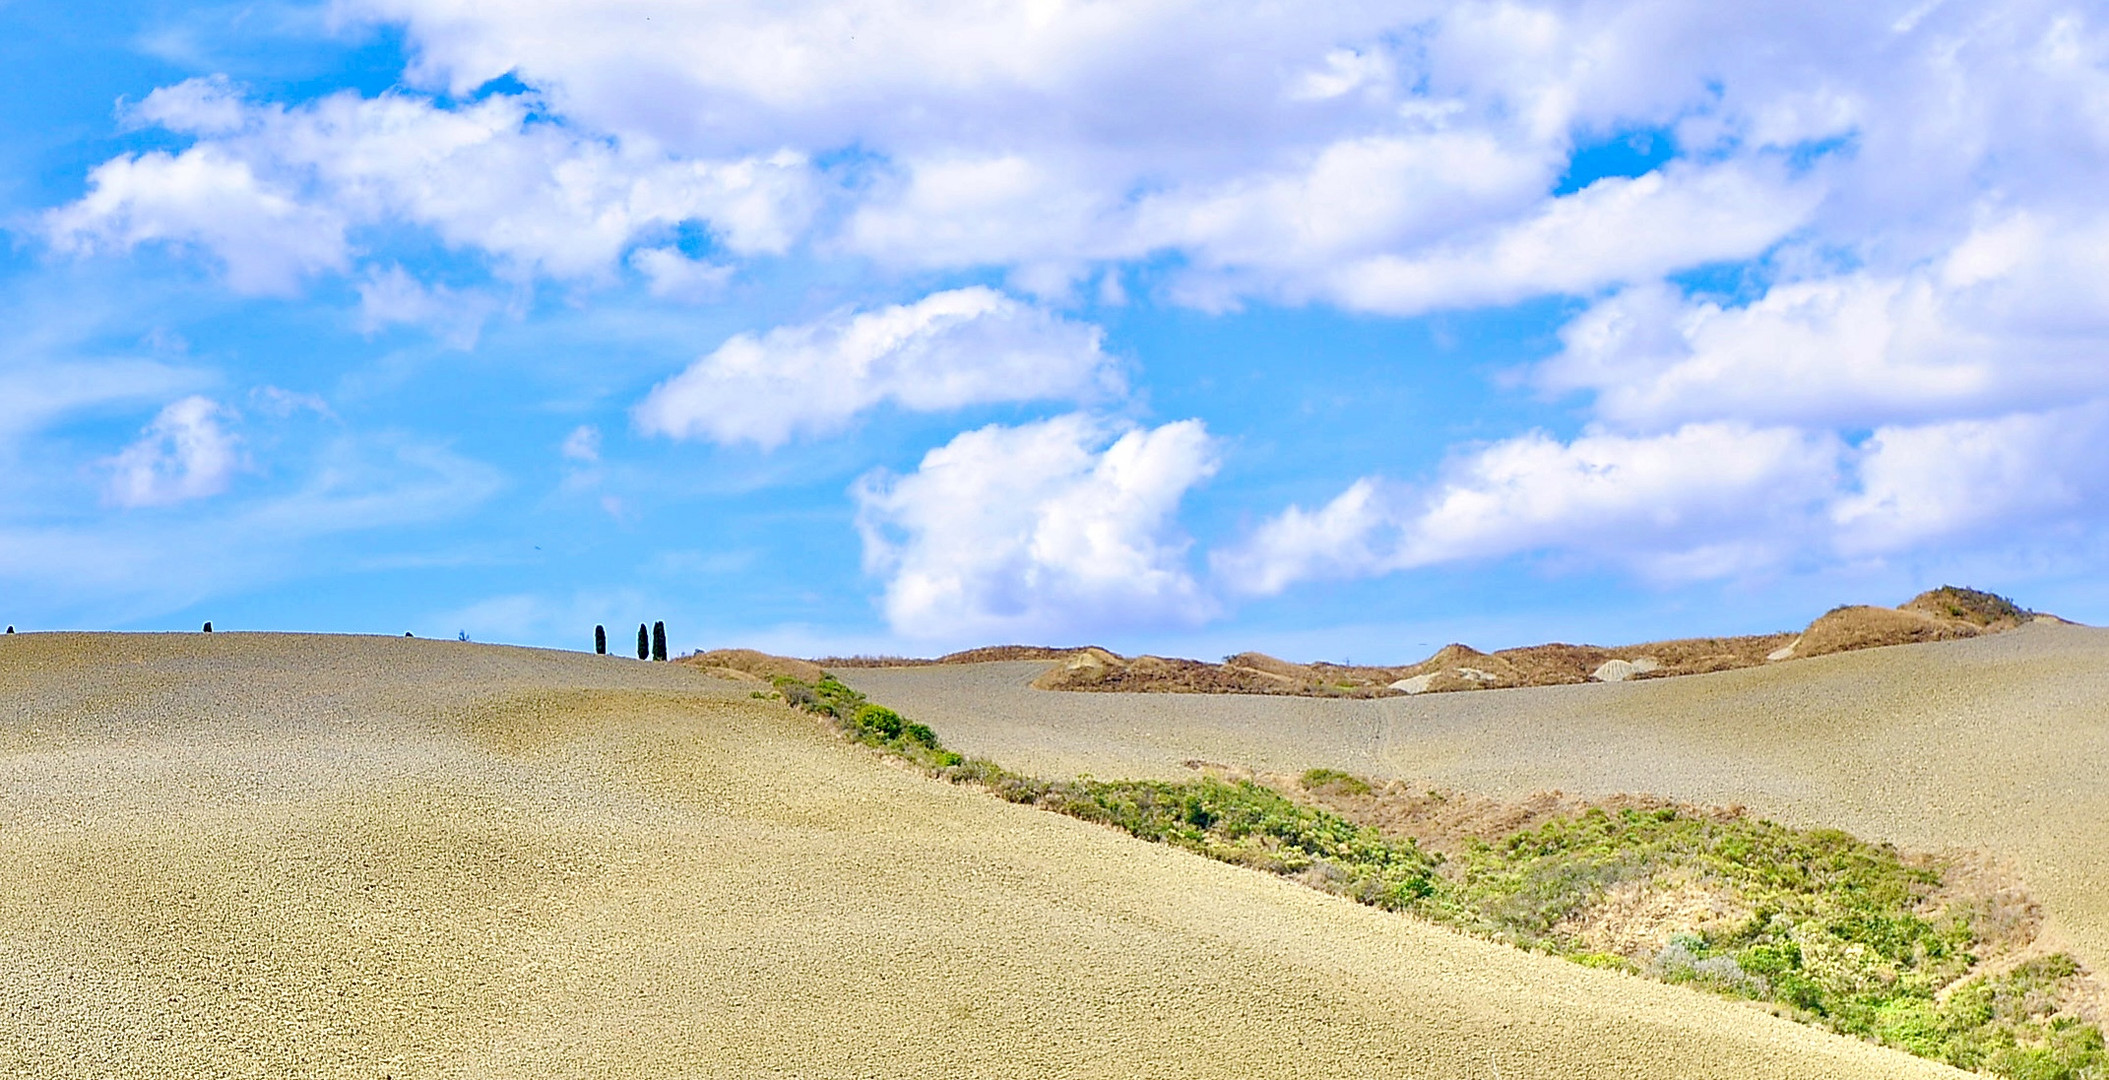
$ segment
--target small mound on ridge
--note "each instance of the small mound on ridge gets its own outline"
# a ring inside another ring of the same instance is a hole
[[[714,675],[735,680],[767,682],[779,676],[788,676],[806,682],[817,682],[825,673],[820,666],[810,661],[764,653],[756,650],[735,648],[701,652],[678,658],[676,662],[700,668]]]

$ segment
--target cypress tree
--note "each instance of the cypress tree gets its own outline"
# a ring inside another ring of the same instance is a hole
[[[201,633],[213,633],[213,626],[210,620],[204,622]]]
[[[14,625],[10,624],[6,626],[6,634],[12,634],[16,633]]]
[[[637,655],[640,660],[649,660],[649,636],[646,624],[640,623],[637,639]]]
[[[594,631],[595,651],[596,655],[605,655],[607,651],[607,639],[604,625],[597,624]]]
[[[664,621],[655,621],[653,625],[652,642],[652,659],[656,661],[666,661],[668,657]]]

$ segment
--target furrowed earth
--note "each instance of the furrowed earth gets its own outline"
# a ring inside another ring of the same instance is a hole
[[[733,681],[690,666],[441,641],[225,633],[210,635],[16,635],[0,640],[0,1076],[322,1077],[920,1076],[1927,1077],[1965,1074],[1707,994],[1507,948],[920,775]],[[1289,772],[1321,765],[1502,793],[1554,787],[1725,802],[1923,848],[1975,844],[2015,860],[2076,952],[2097,969],[2109,948],[2109,843],[2096,834],[2109,806],[2109,634],[2034,625],[1994,637],[1815,658],[1788,666],[1638,683],[1376,700],[1047,693],[1026,687],[1047,661],[844,672],[859,689],[936,727],[950,746],[1049,774],[1185,776],[1192,757]]]

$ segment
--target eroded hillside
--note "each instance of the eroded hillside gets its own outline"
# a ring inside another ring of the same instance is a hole
[[[1401,667],[1298,664],[1250,651],[1217,663],[1150,656],[1126,658],[1095,647],[1058,654],[1059,663],[1035,681],[1035,687],[1052,690],[1273,694],[1332,697],[1367,697],[1650,679],[1733,670],[1875,647],[1968,638],[2012,629],[2040,617],[1995,594],[1944,586],[1924,593],[1896,609],[1846,605],[1828,612],[1799,633],[1683,639],[1610,647],[1550,643],[1484,653],[1462,644],[1450,644],[1419,663]]]

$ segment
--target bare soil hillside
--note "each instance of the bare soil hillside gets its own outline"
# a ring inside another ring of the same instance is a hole
[[[1974,849],[2010,862],[2044,906],[2047,936],[2065,939],[2095,971],[2109,970],[2109,750],[2109,630],[2038,621],[2001,634],[1839,654],[1676,679],[1363,700],[1163,694],[1049,694],[1031,688],[1045,662],[846,672],[856,688],[935,727],[953,748],[1045,775],[1183,777],[1196,759],[1291,776],[1316,767],[1514,801],[1554,789],[1588,800],[1639,792],[1702,805],[1744,805],[1757,814],[1797,826],[1830,826],[1916,850]]]
[[[17,635],[0,638],[0,1074],[12,1077],[1363,1077],[1941,1077],[1958,1073],[1703,995],[1471,940],[1262,875],[930,780],[838,740],[806,717],[690,666],[439,641],[224,633],[208,635]],[[1019,665],[920,668],[971,677]]]

